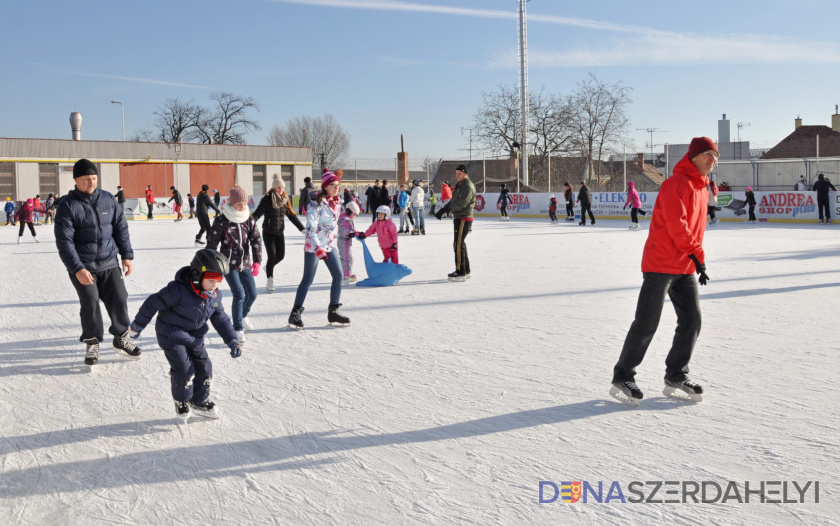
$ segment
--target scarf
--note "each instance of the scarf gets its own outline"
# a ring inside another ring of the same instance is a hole
[[[227,202],[225,202],[222,208],[222,212],[225,217],[232,222],[236,224],[241,224],[247,221],[250,216],[250,212],[247,208],[243,211],[239,211],[237,210]]]

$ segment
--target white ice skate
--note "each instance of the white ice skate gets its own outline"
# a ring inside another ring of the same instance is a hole
[[[254,327],[252,323],[247,316],[242,319],[242,323],[244,330],[249,331],[253,330]]]
[[[662,394],[670,398],[682,401],[691,402],[702,402],[702,395],[703,391],[702,386],[686,378],[680,382],[676,382],[665,380],[665,387]]]
[[[237,340],[238,341],[240,345],[244,345],[245,339],[245,334],[244,330],[240,330],[242,331],[234,331],[236,332]]]
[[[274,282],[273,278],[267,278],[266,287],[267,294],[268,293],[273,293],[275,290]]]
[[[614,382],[609,392],[610,395],[617,400],[631,407],[638,407],[640,401],[643,397],[642,393],[635,382],[631,381],[624,382]]]

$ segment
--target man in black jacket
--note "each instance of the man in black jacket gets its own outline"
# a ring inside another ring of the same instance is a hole
[[[366,208],[371,212],[372,216],[372,221],[375,221],[376,217],[376,210],[380,204],[385,204],[380,202],[380,180],[376,179],[373,187],[368,188],[366,193],[367,197],[367,202],[368,206]]]
[[[183,217],[181,210],[183,203],[182,195],[180,193],[173,185],[169,188],[172,192],[172,197],[167,201],[170,202],[174,201],[173,211],[175,211],[177,215],[175,222],[182,221]]]
[[[209,212],[208,208],[213,208],[216,212],[217,216],[220,212],[219,208],[213,203],[208,193],[209,186],[205,183],[197,196],[196,205],[196,216],[200,226],[200,230],[196,236],[195,243],[198,247],[204,245],[204,241],[201,240],[202,235],[210,230]]]
[[[818,174],[818,180],[813,185],[813,191],[817,191],[817,201],[819,217],[819,224],[824,224],[824,211],[825,213],[825,223],[830,225],[831,221],[829,198],[829,190],[837,191],[831,182],[824,178],[824,174]]]
[[[300,190],[299,207],[299,215],[306,216],[306,209],[308,205],[312,199],[312,194],[315,190],[315,188],[310,177],[306,177],[304,180],[305,186]]]
[[[118,192],[115,196],[118,203],[124,211],[125,203],[125,199],[124,192],[121,186],[118,185],[117,188]]]
[[[126,276],[131,275],[133,255],[128,228],[122,208],[118,206],[113,195],[97,188],[98,174],[95,165],[87,159],[81,159],[74,166],[73,172],[75,189],[62,199],[56,213],[54,230],[59,256],[67,269],[72,283],[77,292],[81,305],[82,341],[87,345],[85,361],[87,365],[97,364],[99,356],[99,343],[104,340],[104,326],[99,304],[100,299],[104,304],[111,320],[109,331],[113,336],[113,348],[121,354],[136,358],[140,356],[140,349],[134,345],[129,335],[130,320],[127,308],[127,294],[118,258],[122,260],[122,270]]]
[[[578,225],[586,225],[586,214],[588,213],[592,224],[594,225],[596,221],[595,220],[594,215],[591,209],[591,199],[590,192],[584,181],[580,181],[580,186],[581,185],[577,200],[581,206],[581,221]]]
[[[221,197],[219,192],[218,189],[214,189],[214,195],[213,200],[215,204],[216,216],[215,214],[214,218],[219,216],[221,212],[219,210],[220,205],[221,201]]]

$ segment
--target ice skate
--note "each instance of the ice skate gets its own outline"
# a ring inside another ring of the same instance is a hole
[[[99,343],[97,338],[92,338],[84,340],[84,342],[86,345],[86,356],[84,362],[86,365],[91,366],[98,364],[99,352]]]
[[[337,323],[343,326],[350,326],[350,319],[339,312],[339,308],[340,308],[342,304],[330,304],[328,310],[328,321],[330,324]]]
[[[299,329],[303,329],[304,325],[301,318],[301,315],[305,308],[301,306],[295,306],[290,314],[288,321],[289,327]]]
[[[267,278],[266,287],[267,294],[268,293],[273,293],[275,290],[274,282],[273,278]]]
[[[420,227],[420,233],[421,235],[425,235],[425,227]]]
[[[237,341],[241,344],[239,345],[244,345],[245,339],[245,334],[244,330],[238,330],[240,331],[235,331]]]
[[[192,403],[190,405],[193,410],[193,414],[206,418],[213,419],[218,419],[222,416],[219,412],[218,408],[214,402],[208,400],[200,404]]]
[[[703,390],[701,386],[687,378],[679,382],[665,380],[665,387],[662,394],[670,398],[683,401],[698,402],[702,401]]]
[[[40,243],[40,241],[37,236],[33,236],[34,240],[36,243]]]
[[[139,359],[141,354],[141,349],[134,344],[132,339],[130,336],[130,331],[126,330],[124,333],[118,336],[114,336],[113,343],[114,350],[123,355],[133,359]]]
[[[352,275],[349,277],[349,281],[352,285],[352,283],[356,283],[358,280],[357,276],[356,275]]]
[[[342,285],[343,287],[348,286],[351,284],[350,279],[349,277],[346,277],[342,279]]]
[[[614,382],[609,392],[612,397],[621,402],[632,407],[638,407],[639,403],[643,398],[643,394],[634,381],[626,381],[624,382]]]
[[[462,282],[466,281],[467,278],[465,273],[457,270],[447,275],[449,276],[448,277],[449,281],[458,282]]]
[[[242,323],[244,330],[249,331],[253,330],[254,328],[253,324],[247,316],[242,319]]]
[[[22,236],[19,236],[17,240],[17,244],[21,244],[22,240]]]
[[[188,402],[182,402],[174,401],[176,413],[177,416],[184,421],[188,419],[190,415],[190,406]]]

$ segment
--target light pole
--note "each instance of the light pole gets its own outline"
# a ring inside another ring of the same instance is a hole
[[[552,149],[549,149],[548,152],[548,192],[551,193],[551,157]]]
[[[520,178],[525,186],[529,185],[528,162],[528,114],[529,110],[528,73],[527,44],[527,25],[526,2],[530,0],[518,0],[519,71],[520,75],[519,83],[520,105],[521,146],[522,158],[521,166],[522,174]]]
[[[122,122],[122,139],[124,143],[125,141],[125,127],[124,110],[123,103],[113,100],[110,102],[113,104],[118,104],[121,106]]]

